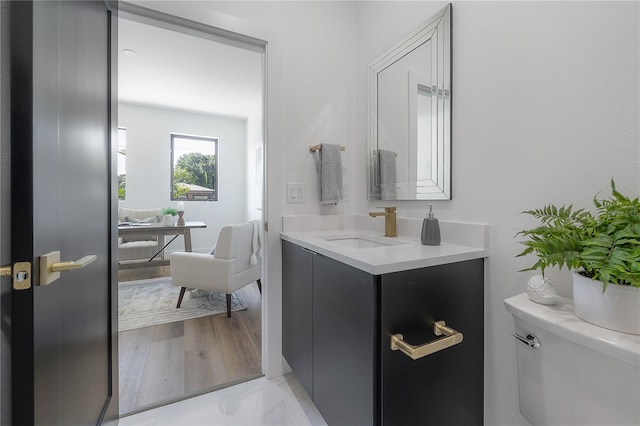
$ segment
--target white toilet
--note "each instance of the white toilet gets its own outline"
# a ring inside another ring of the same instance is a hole
[[[528,299],[526,292],[505,300],[505,307],[514,316],[515,328],[514,338],[517,356],[520,413],[533,425],[587,425],[602,426],[625,425],[640,425],[640,336],[612,331],[582,321],[574,315],[573,305],[571,299],[562,299],[562,303],[550,306],[535,303]]]

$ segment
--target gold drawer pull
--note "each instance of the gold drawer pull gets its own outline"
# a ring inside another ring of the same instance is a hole
[[[463,339],[463,334],[445,326],[445,321],[438,321],[434,323],[434,334],[438,336],[442,335],[447,336],[440,339],[418,346],[411,345],[403,340],[403,334],[393,334],[391,337],[391,350],[400,350],[414,360],[418,359],[455,345],[461,343]]]

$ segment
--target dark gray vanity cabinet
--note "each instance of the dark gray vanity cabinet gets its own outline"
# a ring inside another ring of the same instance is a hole
[[[484,279],[483,259],[479,259],[379,275],[373,275],[283,240],[283,355],[329,425],[481,425],[483,421],[483,286]],[[447,326],[463,334],[463,341],[456,345],[415,360],[400,351],[390,350],[390,339],[393,334],[400,332],[407,343],[419,345],[442,338],[434,335],[433,329],[435,321],[445,321]]]
[[[484,314],[484,259],[466,261],[398,272],[383,275],[379,305],[381,342],[380,350],[381,362],[380,379],[381,425],[459,425],[470,426],[483,424]],[[435,321],[445,321],[447,326],[463,334],[463,342],[415,360],[400,351],[393,351],[390,347],[391,335],[401,333],[405,341],[415,346],[442,338],[433,334]]]
[[[313,398],[312,363],[312,267],[312,261],[313,253],[293,244],[282,241],[283,259],[287,259],[286,264],[282,272],[282,322],[283,340],[282,345],[283,355],[295,373],[297,378],[312,399]]]
[[[282,244],[283,256],[283,355],[301,383],[329,424],[359,425],[374,424],[377,389],[375,382],[377,365],[375,356],[377,345],[376,337],[375,280],[372,275],[329,258],[307,250],[284,240]],[[366,356],[362,357],[363,350]]]
[[[322,255],[314,255],[313,263],[313,401],[329,425],[370,425],[376,423],[377,365],[376,349],[378,345],[376,326],[376,281],[374,276],[365,272]]]

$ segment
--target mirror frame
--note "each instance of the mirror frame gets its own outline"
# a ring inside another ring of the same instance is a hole
[[[370,63],[368,76],[368,144],[367,159],[369,167],[368,180],[368,200],[382,200],[381,189],[379,180],[377,151],[378,147],[378,74],[409,53],[428,41],[433,41],[432,60],[431,91],[437,93],[437,98],[433,105],[435,110],[431,117],[432,134],[431,149],[435,154],[432,164],[431,179],[412,182],[397,182],[395,200],[444,200],[451,199],[452,150],[451,145],[452,122],[451,114],[452,62],[452,34],[451,13],[452,7],[450,3],[386,52]]]

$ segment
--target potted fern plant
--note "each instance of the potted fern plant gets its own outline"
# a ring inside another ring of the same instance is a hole
[[[537,227],[519,232],[527,240],[520,242],[526,247],[517,257],[533,254],[537,257],[537,262],[522,271],[540,270],[543,276],[547,267],[566,267],[572,271],[575,314],[584,320],[603,327],[627,333],[640,334],[640,202],[638,198],[632,199],[618,192],[612,179],[611,184],[612,196],[607,199],[594,198],[595,214],[583,209],[574,210],[572,205],[559,207],[552,205],[523,212],[541,221]]]

